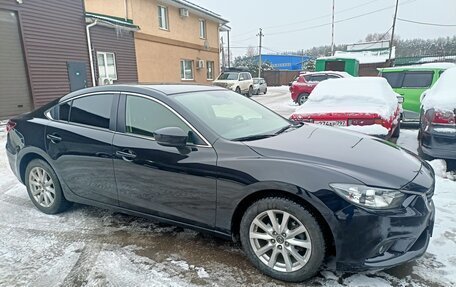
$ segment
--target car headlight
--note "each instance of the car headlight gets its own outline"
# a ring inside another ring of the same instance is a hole
[[[396,190],[387,189],[371,187],[363,185],[347,184],[336,184],[330,184],[331,188],[342,197],[347,200],[357,205],[368,208],[377,209],[390,209],[400,207],[405,199],[406,195],[400,191]]]

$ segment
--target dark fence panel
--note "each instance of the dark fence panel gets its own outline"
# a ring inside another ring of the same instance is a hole
[[[275,86],[288,85],[288,83],[292,81],[299,75],[299,71],[284,71],[275,70],[271,71],[264,71],[263,73],[263,77],[266,81],[269,87],[270,86]]]

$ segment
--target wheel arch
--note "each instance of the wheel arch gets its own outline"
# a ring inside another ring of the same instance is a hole
[[[25,183],[25,172],[28,165],[32,160],[36,159],[40,159],[44,161],[50,165],[56,173],[57,174],[53,165],[46,153],[45,153],[40,149],[31,147],[26,150],[22,150],[22,151],[18,159],[19,160],[18,169],[20,179],[22,183]]]
[[[231,223],[231,234],[234,241],[239,243],[240,223],[245,212],[252,204],[259,200],[270,197],[278,197],[287,199],[303,206],[315,217],[323,232],[326,243],[328,255],[336,255],[336,247],[334,234],[328,222],[319,210],[307,200],[300,196],[290,192],[278,189],[267,189],[265,190],[259,190],[250,194],[241,200],[241,201],[237,206],[232,216]]]

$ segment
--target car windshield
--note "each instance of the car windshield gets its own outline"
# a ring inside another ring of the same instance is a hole
[[[289,121],[250,99],[236,93],[229,91],[206,91],[202,92],[198,92],[179,94],[174,96],[174,100],[184,108],[188,110],[212,129],[216,133],[222,137],[229,140],[238,140],[250,137],[272,136],[283,129],[290,125]]]
[[[235,72],[224,72],[226,73],[222,73],[218,78],[218,80],[238,80],[238,77],[239,73]]]
[[[253,79],[253,83],[256,84],[258,84],[260,81],[260,79]]]

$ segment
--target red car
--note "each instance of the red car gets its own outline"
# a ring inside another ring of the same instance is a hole
[[[334,126],[356,131],[383,138],[398,137],[400,130],[400,119],[402,111],[402,97],[395,93],[385,79],[377,77],[367,77],[355,78],[349,78],[326,81],[318,85],[309,96],[307,101],[296,110],[291,116],[292,120],[298,122],[308,122],[321,125]]]
[[[323,71],[325,72],[319,72],[303,73],[298,76],[295,81],[291,83],[289,89],[291,93],[292,100],[300,105],[302,105],[307,99],[310,94],[318,83],[324,81],[328,79],[333,79],[353,77],[351,75],[345,72]]]

